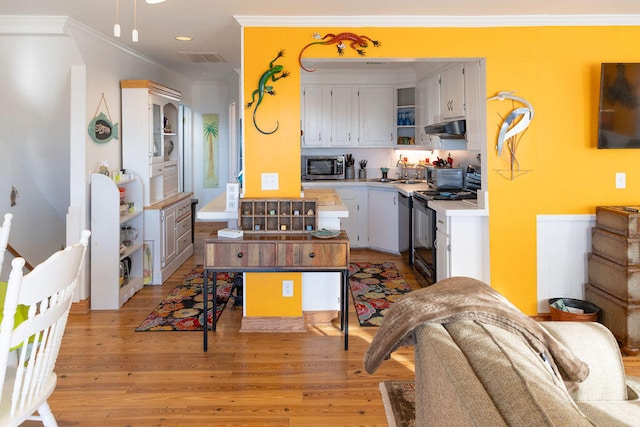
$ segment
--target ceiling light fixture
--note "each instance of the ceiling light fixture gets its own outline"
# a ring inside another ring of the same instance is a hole
[[[156,4],[164,2],[166,0],[146,0],[146,3],[151,4]]]
[[[137,0],[134,0],[134,27],[132,31],[132,41],[134,42],[138,42],[137,20]]]
[[[116,0],[116,22],[114,26],[113,33],[114,31],[114,37],[120,37],[121,33],[121,29],[119,23],[119,0]]]
[[[186,36],[178,36],[174,38],[179,41],[192,41],[193,39],[192,37]]]

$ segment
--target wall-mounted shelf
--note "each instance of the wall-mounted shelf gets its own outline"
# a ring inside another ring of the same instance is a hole
[[[317,230],[317,210],[318,204],[317,199],[244,199],[240,201],[239,215],[240,221],[239,226],[244,232],[251,233],[309,232]]]

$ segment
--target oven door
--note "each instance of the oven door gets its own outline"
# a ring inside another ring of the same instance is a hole
[[[413,243],[414,265],[415,270],[420,274],[417,277],[423,286],[435,283],[436,279],[435,226],[436,215],[435,211],[427,206],[427,201],[415,197],[413,205]]]

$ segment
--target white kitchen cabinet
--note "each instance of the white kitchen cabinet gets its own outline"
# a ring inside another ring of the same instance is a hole
[[[368,221],[367,198],[367,187],[338,187],[334,189],[349,211],[349,216],[345,218],[340,218],[341,229],[346,231],[350,241],[350,246],[353,248],[367,247],[368,243],[368,231],[367,227]]]
[[[390,86],[386,87],[369,87],[318,85],[303,86],[302,93],[302,148],[323,147],[376,146],[389,146],[393,144],[395,134],[393,113],[394,109],[394,89]]]
[[[483,61],[478,60],[465,63],[465,93],[466,115],[466,131],[467,149],[472,150],[481,151],[485,140],[486,134],[485,116],[483,107],[486,102],[486,87],[484,65]]]
[[[328,147],[351,146],[358,144],[358,116],[357,89],[352,87],[310,86],[305,86],[302,91],[302,114],[303,120],[302,127],[303,131],[302,140],[302,147]]]
[[[391,87],[360,87],[358,90],[358,99],[360,123],[359,142],[360,146],[390,146],[395,145],[394,118],[394,89]]]
[[[152,269],[152,279],[150,284],[157,285],[161,284],[183,264],[193,253],[192,228],[191,193],[181,193],[159,203],[146,207],[144,211],[144,239],[151,245]]]
[[[143,220],[142,185],[137,177],[116,182],[109,177],[101,174],[91,174],[91,228],[92,232],[91,247],[91,310],[118,309],[139,290],[143,287]],[[121,232],[123,228],[132,231],[128,237],[133,239],[120,251],[122,241]],[[130,267],[125,277],[124,269],[121,270],[121,261]],[[125,203],[121,204],[121,195]]]
[[[419,144],[431,149],[440,149],[440,138],[432,135],[426,134],[424,126],[436,123],[440,121],[440,76],[438,74],[422,80],[419,84],[419,119],[420,123]]]
[[[358,120],[359,114],[357,99],[357,89],[352,87],[331,87],[331,146],[354,146],[358,145],[359,139]]]
[[[330,88],[321,86],[305,86],[302,90],[302,139],[302,147],[315,147],[330,146],[331,121],[331,116],[330,111],[331,107]]]
[[[489,253],[487,215],[448,215],[442,211],[436,210],[436,277],[437,281],[454,276],[465,276],[475,278],[489,283]],[[460,202],[447,202],[451,204]]]
[[[143,186],[143,204],[147,206],[179,193],[179,121],[179,104],[181,93],[177,91],[147,80],[122,80],[121,85],[122,119],[122,163],[125,170],[134,172],[139,175]]]
[[[452,67],[448,68],[440,73],[440,109],[441,121],[449,120],[455,118],[465,118],[465,63],[458,63]]]
[[[399,248],[399,240],[398,225],[399,221],[398,192],[392,185],[389,189],[384,188],[370,187],[368,190],[368,245],[371,249],[398,254],[400,253]]]

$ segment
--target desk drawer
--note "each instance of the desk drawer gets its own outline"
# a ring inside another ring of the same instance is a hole
[[[278,259],[278,267],[327,267],[348,268],[344,261],[348,259],[348,246],[344,243],[330,243],[324,242],[311,244],[307,243],[282,243],[277,245]]]
[[[205,253],[206,266],[220,268],[227,267],[231,268],[250,267],[275,267],[275,244],[253,243],[224,243],[218,242],[214,244],[206,244]]]

